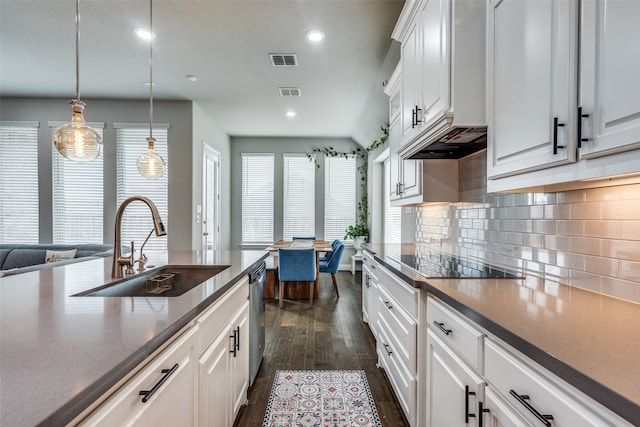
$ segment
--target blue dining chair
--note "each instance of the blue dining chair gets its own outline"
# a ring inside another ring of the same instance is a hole
[[[320,261],[328,261],[331,257],[333,253],[333,251],[335,251],[338,245],[342,243],[340,240],[336,239],[337,240],[333,240],[331,244],[332,250],[332,252],[328,252],[323,255],[320,257]]]
[[[344,243],[339,242],[333,250],[328,260],[321,260],[319,264],[319,269],[321,273],[330,273],[332,278],[333,286],[337,296],[339,297],[339,294],[336,277],[335,275],[338,271],[342,255],[345,247]]]
[[[314,287],[317,275],[316,252],[314,248],[295,249],[291,248],[279,248],[278,253],[279,297],[279,307],[282,308],[284,303],[284,290],[285,282],[310,282],[309,304],[311,307],[313,303]]]
[[[314,236],[309,236],[305,237],[301,236],[294,236],[293,235],[292,240],[316,240],[316,237]]]

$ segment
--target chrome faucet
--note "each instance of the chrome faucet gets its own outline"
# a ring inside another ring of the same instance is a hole
[[[124,277],[122,268],[126,266],[128,271],[131,271],[134,263],[133,250],[133,241],[131,246],[132,254],[128,257],[123,257],[121,247],[121,227],[122,217],[125,209],[131,202],[136,200],[144,202],[150,209],[156,236],[163,236],[167,234],[156,206],[150,199],[142,196],[130,196],[123,201],[119,207],[116,214],[114,246],[114,252],[112,266],[112,278],[120,278]]]

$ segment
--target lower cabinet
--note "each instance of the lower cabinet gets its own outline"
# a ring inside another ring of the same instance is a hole
[[[494,392],[492,388],[488,387],[485,390],[485,401],[479,403],[479,416],[482,417],[482,426],[491,427],[527,427],[531,425],[517,414],[499,395]]]
[[[95,411],[80,424],[84,426],[151,426],[169,425],[192,426],[196,425],[197,413],[196,385],[198,329],[195,327],[188,330],[110,397]]]
[[[427,333],[427,364],[426,377],[427,385],[426,389],[427,397],[426,419],[427,426],[435,427],[476,426],[480,425],[478,410],[478,404],[484,400],[484,380],[437,337],[430,329]]]
[[[198,426],[231,427],[241,407],[246,403],[249,378],[249,335],[250,311],[248,278],[244,278],[214,303],[171,340],[171,344],[143,363],[132,377],[123,381],[117,389],[101,399],[100,405],[78,423],[83,426],[179,426],[183,427]]]
[[[249,377],[248,340],[249,304],[247,300],[239,309],[234,317],[223,330],[206,349],[199,359],[199,407],[200,419],[199,426],[232,426],[241,406],[245,404],[247,393]]]

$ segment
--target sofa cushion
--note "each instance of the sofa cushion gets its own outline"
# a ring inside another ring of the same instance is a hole
[[[3,270],[10,270],[10,269],[45,263],[46,250],[42,249],[12,249],[6,257],[2,267]]]
[[[53,250],[46,250],[45,259],[45,263],[54,263],[75,258],[77,249],[72,249],[70,250],[61,250],[57,251]]]
[[[46,254],[47,250],[56,251],[61,251],[76,250],[75,259],[91,256],[106,257],[112,255],[112,245],[100,244],[32,244],[26,245],[22,244],[0,244],[0,270],[8,270],[41,264],[45,266]]]

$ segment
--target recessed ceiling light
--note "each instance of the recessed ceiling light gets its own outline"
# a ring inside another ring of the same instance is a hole
[[[306,35],[307,39],[311,41],[316,42],[323,40],[325,36],[324,32],[320,30],[314,29],[315,30],[311,30],[307,31]]]
[[[287,111],[286,113],[287,117],[292,118],[296,116],[296,112],[292,111]]]
[[[196,82],[198,80],[197,76],[193,75],[186,75],[186,79],[191,82]]]
[[[144,85],[148,86],[153,85],[151,86],[156,86],[156,83],[149,84],[151,83],[147,81],[148,82],[144,82]]]
[[[151,33],[147,30],[143,28],[135,28],[134,31],[138,37],[139,37],[145,40],[151,40],[156,38],[156,34],[155,33]]]

